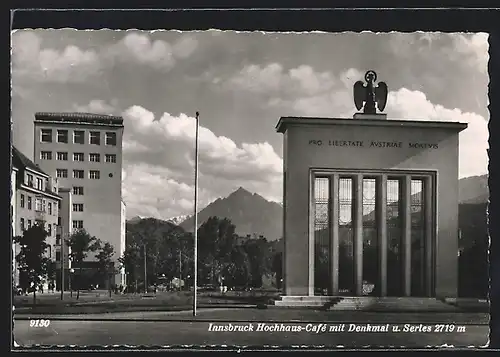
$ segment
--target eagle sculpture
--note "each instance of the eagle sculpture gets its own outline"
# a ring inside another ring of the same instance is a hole
[[[354,100],[356,108],[359,110],[364,106],[363,113],[376,114],[376,107],[380,111],[384,110],[386,105],[388,92],[388,88],[386,82],[379,82],[375,88],[374,83],[377,79],[376,71],[370,70],[365,73],[366,86],[362,81],[357,81],[354,85]]]

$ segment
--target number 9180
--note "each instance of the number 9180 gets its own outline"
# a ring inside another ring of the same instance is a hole
[[[30,321],[30,327],[49,327],[50,325],[50,320],[46,319],[33,319],[31,320]]]

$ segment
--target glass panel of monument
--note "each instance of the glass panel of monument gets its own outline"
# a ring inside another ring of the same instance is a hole
[[[425,239],[424,198],[424,184],[422,179],[412,179],[411,182],[411,261],[411,296],[425,296],[425,280],[425,260],[426,255],[425,252]]]
[[[363,212],[362,225],[363,249],[363,278],[362,295],[380,295],[379,248],[377,222],[376,197],[376,178],[363,178],[363,197],[362,208]]]
[[[401,195],[401,187],[399,178],[389,178],[387,182],[386,222],[387,226],[387,296],[403,296],[403,264],[402,255],[403,251],[402,246],[402,224],[401,215],[402,211],[401,207],[402,203],[400,199]]]
[[[340,177],[339,180],[339,190],[338,194],[339,202],[339,283],[339,295],[355,296],[354,253],[354,247],[353,204],[353,178]]]
[[[315,295],[329,295],[329,287],[330,275],[329,271],[330,263],[329,259],[330,255],[330,196],[329,183],[330,179],[327,177],[316,177],[314,184],[314,272],[314,289]]]

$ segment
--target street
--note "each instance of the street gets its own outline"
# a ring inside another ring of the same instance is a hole
[[[285,318],[283,310],[271,311],[248,309],[234,310],[208,309],[200,312],[196,319],[192,319],[189,312],[163,313],[158,312],[146,313],[121,313],[98,320],[98,316],[63,316],[50,320],[50,326],[30,327],[29,319],[15,320],[15,342],[21,346],[43,345],[106,346],[114,345],[141,346],[225,345],[230,346],[276,346],[291,347],[295,346],[358,347],[397,347],[420,348],[441,346],[445,345],[458,347],[483,346],[488,342],[489,327],[483,315],[475,322],[468,316],[457,314],[412,314],[353,314],[347,317],[338,315],[323,315],[323,320],[313,314],[300,316],[301,322],[291,322],[291,318]],[[370,328],[372,332],[358,332],[349,330],[360,330]],[[273,321],[273,315],[286,322]],[[298,315],[289,310],[287,315]],[[397,327],[401,328],[400,332],[393,331]],[[385,332],[383,328],[388,328],[390,332]],[[124,321],[127,317],[134,320]],[[111,321],[113,317],[120,321]],[[242,317],[248,317],[245,322]],[[234,316],[233,320],[228,316]]]

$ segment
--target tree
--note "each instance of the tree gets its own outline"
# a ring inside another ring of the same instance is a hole
[[[56,262],[51,260],[49,260],[47,265],[47,269],[46,273],[48,282],[54,284],[55,284],[57,268],[56,267]]]
[[[140,264],[141,260],[139,247],[135,244],[131,244],[126,247],[123,255],[117,260],[121,263],[121,268],[124,268],[127,276],[127,285],[131,284],[130,283],[129,279],[135,282],[135,292],[137,292],[137,280],[139,276],[140,272]]]
[[[243,287],[248,288],[248,284],[251,280],[251,266],[250,261],[247,254],[244,249],[240,246],[235,246],[230,254],[230,262],[226,265],[225,270],[225,274],[228,278],[226,282],[230,287]]]
[[[16,258],[20,275],[24,278],[29,287],[33,287],[33,303],[36,304],[36,289],[42,281],[43,277],[47,272],[47,267],[51,259],[45,257],[45,252],[49,245],[45,241],[48,235],[47,233],[41,225],[35,225],[24,231],[22,236],[14,238],[14,241],[20,245],[20,251]]]
[[[112,258],[114,254],[114,248],[109,242],[105,242],[105,244],[101,247],[99,253],[95,256],[98,260],[99,273],[104,277],[106,283],[106,287],[109,292],[109,296],[111,297],[111,291],[112,293],[111,284],[111,278],[114,274],[116,272]]]
[[[148,284],[155,283],[158,276],[163,275],[170,280],[178,275],[179,259],[179,251],[183,250],[184,259],[192,255],[188,252],[189,244],[185,244],[179,245],[181,241],[187,241],[185,237],[186,234],[183,229],[170,222],[163,221],[151,218],[148,218],[134,224],[127,223],[126,237],[127,247],[139,247],[141,256],[140,262],[141,266],[140,274],[136,274],[136,278],[142,278],[144,271],[144,250],[146,250],[147,278]],[[184,277],[189,269],[189,268],[184,269],[185,262],[183,260],[183,267],[182,272]]]
[[[282,257],[283,253],[281,252],[277,252],[273,254],[272,267],[272,272],[274,272],[276,277],[276,287],[279,289],[283,288],[282,287],[282,282],[281,280],[283,275],[282,271],[283,267],[282,266],[283,262]]]
[[[245,242],[243,246],[246,253],[250,262],[251,270],[251,286],[257,288],[262,286],[262,279],[263,275],[268,275],[271,271],[271,257],[270,246],[268,243],[266,238],[261,236],[260,238],[249,239]]]
[[[69,256],[71,260],[79,269],[79,277],[81,280],[82,274],[82,264],[84,260],[87,256],[89,252],[94,252],[100,248],[100,242],[95,236],[91,236],[85,229],[81,229],[72,234],[66,241],[67,246],[70,248],[70,252]],[[78,285],[77,283],[77,299],[79,299],[80,285],[80,280]]]
[[[200,259],[202,263],[201,269],[204,273],[209,275],[209,280],[214,284],[221,284],[227,274],[227,267],[231,262],[231,253],[236,244],[236,240],[235,227],[228,218],[221,219],[217,217],[210,217],[206,222],[201,225],[198,231]]]

